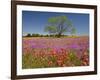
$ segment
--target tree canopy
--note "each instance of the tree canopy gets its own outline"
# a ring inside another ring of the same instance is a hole
[[[50,33],[48,34],[53,34],[58,36],[56,37],[61,37],[63,33],[67,32],[71,32],[69,33],[73,34],[77,31],[76,30],[73,25],[71,21],[69,20],[67,16],[61,15],[63,16],[58,16],[49,18],[48,21],[46,28],[45,26],[45,31],[48,32]]]

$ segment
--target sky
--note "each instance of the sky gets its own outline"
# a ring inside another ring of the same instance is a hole
[[[77,32],[76,31],[76,35],[89,35],[89,14],[81,13],[68,13],[54,12],[46,12],[32,11],[22,11],[22,25],[23,35],[28,33],[32,34],[33,33],[37,34],[35,33],[42,34],[48,34],[48,32],[45,32],[44,29],[46,26],[48,22],[48,19],[51,17],[60,16],[64,15],[64,16],[68,17],[68,18],[72,23],[74,27],[75,27]],[[66,32],[65,34],[67,34]]]

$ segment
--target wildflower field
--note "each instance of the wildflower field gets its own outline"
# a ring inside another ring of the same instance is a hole
[[[24,69],[37,68],[41,68],[58,67],[65,67],[82,66],[88,66],[89,64],[89,38],[86,36],[82,37],[67,37],[59,38],[43,37],[23,37],[23,45],[22,62],[22,68]]]

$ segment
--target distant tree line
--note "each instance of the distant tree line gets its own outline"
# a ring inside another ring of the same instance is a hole
[[[40,34],[31,34],[29,33],[25,36],[23,37],[58,37],[57,33],[56,35],[52,34],[44,34],[46,35]],[[62,37],[69,36],[67,35],[66,35],[62,34]]]

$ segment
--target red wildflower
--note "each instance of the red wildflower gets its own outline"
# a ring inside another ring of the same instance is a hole
[[[50,67],[53,62],[51,61],[50,61],[49,60],[48,64]]]
[[[57,60],[58,67],[59,65],[60,67],[63,63],[63,61],[61,60]]]
[[[56,52],[53,48],[51,51],[52,56],[53,55],[57,54],[56,53]]]

